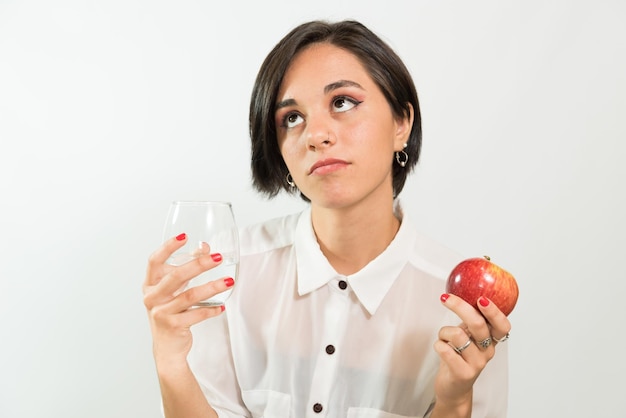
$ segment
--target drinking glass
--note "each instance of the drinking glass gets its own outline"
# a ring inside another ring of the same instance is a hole
[[[236,280],[239,262],[239,248],[238,231],[233,214],[231,202],[206,201],[175,201],[171,203],[163,234],[164,240],[186,232],[187,238],[185,245],[172,254],[167,263],[171,265],[178,266],[190,261],[199,255],[206,252],[206,248],[208,244],[211,253],[220,253],[223,260],[220,265],[193,278],[189,281],[186,288],[202,285],[208,282],[226,277],[231,277]],[[231,288],[197,304],[197,306],[216,306],[223,305],[232,292]]]

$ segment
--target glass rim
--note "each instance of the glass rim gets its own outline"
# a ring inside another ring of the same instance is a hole
[[[175,200],[171,201],[171,205],[197,206],[205,206],[209,205],[222,206],[227,206],[232,207],[232,203],[230,201],[214,200]]]

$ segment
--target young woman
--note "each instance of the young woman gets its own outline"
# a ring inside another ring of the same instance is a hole
[[[445,278],[461,257],[418,234],[411,223],[410,214],[403,214],[397,197],[419,156],[421,133],[419,105],[412,79],[401,60],[381,39],[357,21],[329,23],[315,21],[298,26],[277,44],[261,66],[251,98],[250,121],[253,181],[258,190],[272,197],[282,190],[298,194],[311,204],[305,211],[241,230],[241,266],[235,288],[225,307],[193,308],[195,303],[234,285],[230,277],[178,293],[190,278],[221,263],[221,255],[210,252],[183,266],[171,267],[164,262],[186,239],[183,231],[163,244],[150,258],[144,291],[154,342],[154,353],[166,417],[348,417],[352,418],[445,417],[505,417],[507,401],[507,352],[501,342],[508,338],[510,323],[497,306],[482,296],[479,301],[480,312],[454,295],[442,294]]]

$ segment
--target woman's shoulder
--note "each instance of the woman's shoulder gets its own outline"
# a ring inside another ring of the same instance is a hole
[[[298,212],[269,219],[265,221],[241,227],[239,232],[240,242],[240,252],[242,256],[266,252],[292,245],[294,241],[295,232],[298,221],[304,212]]]
[[[417,268],[439,278],[446,278],[455,266],[464,258],[461,253],[446,244],[415,228],[415,226],[411,225],[413,236],[414,234],[413,244],[409,253],[409,262]]]

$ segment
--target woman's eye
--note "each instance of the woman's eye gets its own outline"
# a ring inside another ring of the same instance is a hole
[[[350,98],[342,96],[343,97],[338,97],[334,99],[333,103],[333,107],[336,112],[344,112],[349,110],[357,106],[360,102]]]
[[[303,117],[296,113],[291,113],[287,115],[286,115],[283,120],[283,126],[287,128],[292,128],[302,123],[303,121]]]

